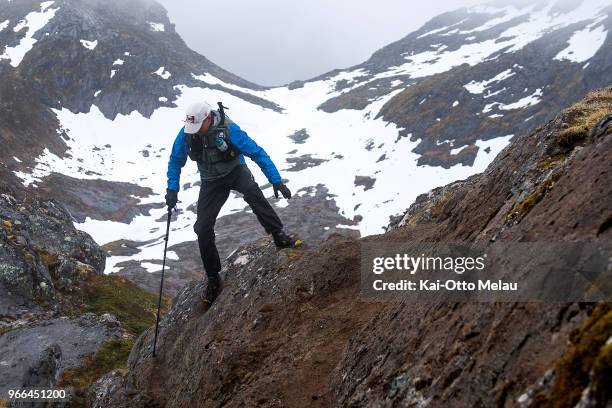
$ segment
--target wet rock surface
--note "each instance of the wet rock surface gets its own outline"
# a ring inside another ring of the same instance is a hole
[[[0,364],[3,374],[0,378],[0,395],[4,395],[8,389],[17,389],[26,386],[50,387],[56,384],[60,377],[61,370],[80,366],[82,358],[95,352],[103,342],[120,337],[122,332],[121,328],[117,320],[110,317],[99,317],[93,314],[87,314],[75,319],[61,318],[39,321],[11,331],[0,337]]]
[[[140,199],[153,194],[153,190],[130,183],[112,182],[99,179],[95,180],[83,180],[56,173],[52,173],[37,183],[37,192],[39,196],[55,200],[62,203],[76,222],[83,223],[87,218],[99,220],[107,220],[125,223],[131,222],[135,216],[144,214],[148,215],[151,208],[161,208],[164,203],[150,204],[140,204]]]
[[[533,397],[548,404],[605,406],[608,398],[604,365],[612,315],[608,304],[478,303],[368,303],[359,300],[360,240],[334,235],[315,250],[277,250],[266,241],[248,245],[230,256],[223,270],[224,290],[209,310],[201,306],[202,283],[189,284],[176,296],[172,308],[163,321],[157,359],[151,358],[152,330],[143,333],[130,355],[128,376],[110,378],[94,402],[114,406],[145,406],[144,401],[162,406],[299,406],[516,406]],[[611,171],[608,158],[612,145],[609,131],[596,134],[591,131],[612,107],[612,88],[594,93],[541,128],[524,135],[506,149],[484,173],[422,196],[386,234],[364,238],[362,242],[384,243],[399,240],[433,241],[546,240],[610,240],[611,184],[600,180]],[[567,145],[568,131],[580,123],[572,144]],[[523,202],[535,192],[537,200]],[[551,369],[556,373],[554,379],[547,378]],[[554,183],[547,181],[557,172]]]

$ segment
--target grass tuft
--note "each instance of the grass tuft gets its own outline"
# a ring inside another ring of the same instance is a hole
[[[92,312],[98,315],[109,313],[114,315],[121,323],[123,328],[131,334],[137,336],[155,323],[157,304],[157,294],[145,291],[129,280],[116,275],[96,275],[87,280],[83,285],[82,289],[66,296],[67,302],[66,308],[76,314],[80,314],[84,312]],[[170,297],[163,297],[162,302],[162,312],[164,313],[168,310],[170,303]]]
[[[605,344],[612,335],[612,306],[608,303],[602,303],[595,307],[590,318],[583,323],[571,336],[572,344],[559,361],[555,367],[555,381],[549,395],[539,395],[534,400],[534,406],[573,407],[577,404],[584,389],[590,385],[596,401],[603,407],[610,398],[611,390],[609,386],[612,382],[612,344]]]
[[[519,216],[523,217],[531,211],[543,198],[546,194],[561,177],[564,173],[561,171],[555,173],[545,180],[538,189],[529,195],[522,201],[514,205],[508,214],[509,219],[510,218],[515,216]]]
[[[599,121],[612,112],[612,88],[608,88],[591,92],[585,100],[581,101],[564,111],[565,121],[569,126],[558,133],[557,137],[557,143],[564,148],[572,148],[586,139],[590,131]]]
[[[98,315],[109,313],[114,315],[121,323],[123,329],[129,333],[129,338],[116,339],[103,343],[100,349],[94,355],[84,358],[81,367],[65,370],[60,384],[65,387],[74,386],[73,407],[87,407],[87,390],[98,378],[114,369],[119,369],[127,373],[127,360],[134,343],[133,339],[155,323],[157,306],[157,294],[145,291],[129,280],[116,275],[95,275],[84,281],[79,290],[63,294],[62,299],[64,308],[67,314],[79,315],[85,312],[92,312]],[[162,313],[166,314],[170,305],[170,297],[162,297]]]
[[[105,374],[115,369],[127,370],[127,362],[129,355],[134,343],[133,338],[127,339],[117,339],[108,341],[102,344],[99,350],[94,355],[83,358],[83,364],[79,367],[65,370],[61,381],[58,387],[65,387],[70,386],[74,387],[72,403],[72,407],[86,407],[87,391],[93,382]]]

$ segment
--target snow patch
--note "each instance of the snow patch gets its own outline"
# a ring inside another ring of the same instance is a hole
[[[25,35],[17,46],[13,47],[6,47],[3,54],[0,56],[0,60],[10,59],[10,65],[17,68],[25,56],[33,47],[37,40],[33,37],[39,30],[46,26],[60,8],[49,8],[55,1],[47,1],[42,3],[40,11],[34,11],[25,16],[24,20],[17,25],[14,29],[16,32],[22,30],[23,28],[27,28]]]
[[[151,273],[161,271],[162,267],[162,265],[149,262],[141,262],[140,265],[143,268],[147,270],[147,272]],[[166,264],[165,269],[166,271],[170,269],[171,268],[167,265]]]
[[[534,93],[521,99],[516,102],[509,104],[504,105],[500,104],[499,108],[503,110],[510,110],[523,108],[527,107],[532,106],[540,102],[540,98],[542,95],[542,88],[537,88]]]
[[[450,154],[452,155],[456,155],[460,152],[465,148],[468,146],[460,146],[462,147],[455,148],[450,150]]]
[[[161,78],[166,79],[170,78],[171,74],[170,72],[166,71],[164,66],[162,66],[156,71],[152,74],[155,74],[161,77]]]
[[[10,22],[9,20],[5,20],[4,22],[0,23],[0,32],[7,28]]]
[[[460,20],[460,21],[449,26],[447,26],[432,30],[421,35],[416,38],[419,39],[435,34],[443,32],[450,29],[451,28],[461,24],[467,20],[467,19],[468,18]]]
[[[166,97],[162,97],[164,96],[160,97],[157,99],[161,102],[167,102],[168,100],[168,98]]]
[[[605,42],[607,35],[607,31],[603,25],[600,25],[592,29],[588,25],[584,30],[576,31],[568,41],[569,46],[557,54],[554,58],[556,60],[566,60],[578,63],[582,63],[593,57]]]
[[[513,103],[508,104],[504,104],[499,102],[494,102],[486,105],[481,113],[487,113],[491,111],[495,106],[502,110],[511,110],[524,108],[529,107],[535,105],[541,101],[540,97],[543,95],[541,88],[537,88],[534,93],[523,98]],[[494,115],[490,115],[490,117],[494,117]]]
[[[97,47],[98,43],[98,40],[90,41],[81,39],[80,41],[81,43],[86,49],[93,50]]]
[[[117,65],[124,65],[124,60],[120,59],[118,59],[114,61],[112,65],[114,66]]]
[[[511,53],[521,50],[527,45],[539,39],[550,31],[560,29],[587,20],[591,20],[595,17],[599,19],[606,17],[605,10],[609,4],[609,0],[585,0],[577,7],[569,12],[552,15],[550,11],[555,2],[550,2],[536,11],[533,4],[525,8],[519,8],[512,6],[502,8],[503,15],[474,30],[460,31],[461,34],[486,29],[494,24],[500,24],[521,16],[525,16],[525,20],[506,29],[496,37],[479,42],[467,43],[455,50],[431,50],[405,56],[407,62],[390,68],[386,71],[373,76],[369,81],[402,75],[418,78],[442,73],[462,64],[473,66],[487,60],[495,59],[494,55],[499,52]],[[491,14],[501,12],[499,7],[479,6],[468,10],[473,13],[486,13]],[[601,28],[588,35],[597,38],[598,43],[603,35]],[[436,30],[422,35],[429,35],[435,32],[446,31],[451,26]],[[583,54],[592,54],[594,47],[589,47]]]
[[[159,32],[164,32],[165,30],[165,26],[163,23],[147,22],[147,23],[152,31]]]
[[[490,85],[494,83],[503,81],[508,78],[516,74],[510,69],[508,69],[498,74],[494,77],[488,80],[478,82],[472,81],[464,86],[470,93],[475,94],[482,94]]]

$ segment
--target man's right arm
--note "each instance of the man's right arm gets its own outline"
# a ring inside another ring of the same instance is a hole
[[[175,139],[168,164],[167,177],[168,178],[167,187],[170,190],[176,191],[178,192],[180,188],[180,176],[182,167],[185,165],[188,155],[188,148],[186,136],[183,128],[182,128]]]

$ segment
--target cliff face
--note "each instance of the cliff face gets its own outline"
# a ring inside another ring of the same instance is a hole
[[[115,371],[102,378],[89,392],[93,406],[403,406],[572,406],[604,406],[609,397],[610,337],[612,333],[612,315],[609,304],[479,303],[431,304],[362,302],[359,298],[360,243],[383,243],[397,240],[432,241],[557,241],[591,240],[609,246],[611,234],[612,194],[610,174],[612,87],[594,92],[545,125],[517,138],[483,174],[434,190],[418,199],[384,234],[360,240],[335,235],[316,250],[276,250],[263,242],[244,247],[224,261],[225,289],[210,310],[200,308],[201,284],[190,284],[181,291],[163,321],[157,359],[151,356],[152,330],[145,331],[131,351],[128,374]]]

